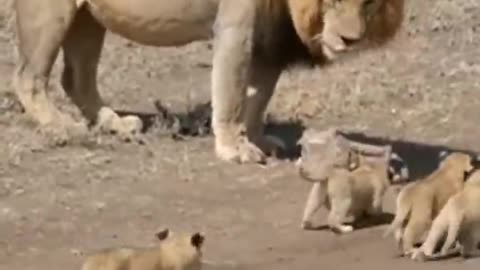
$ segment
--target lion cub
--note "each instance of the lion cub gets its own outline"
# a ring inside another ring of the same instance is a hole
[[[205,237],[198,233],[191,235],[182,234],[176,235],[171,232],[167,229],[155,234],[160,242],[156,247],[150,248],[117,248],[107,249],[88,257],[82,266],[82,270],[201,270],[201,259],[202,255],[201,248]]]
[[[421,242],[430,226],[432,221],[450,197],[463,188],[465,175],[473,169],[472,162],[472,158],[467,154],[456,152],[450,154],[440,163],[439,168],[426,178],[422,180],[408,184],[402,189],[398,195],[396,202],[396,213],[394,219],[385,233],[384,236],[394,233],[394,237],[398,246],[402,251],[404,256],[411,253],[415,244]]]
[[[420,247],[412,252],[412,259],[419,260],[425,260],[432,256],[437,243],[447,234],[446,239],[440,251],[440,256],[447,256],[453,244],[457,239],[461,247],[460,252],[463,257],[480,256],[480,251],[476,248],[480,240],[480,171],[477,170],[468,178],[465,184],[464,189],[450,198],[440,212],[433,222],[425,241]]]
[[[376,215],[382,213],[382,204],[383,196],[390,183],[388,178],[386,165],[382,166],[377,166],[374,161],[369,161],[359,153],[354,151],[350,150],[348,154],[348,165],[343,167],[338,166],[332,169],[328,178],[312,178],[316,172],[307,172],[305,167],[300,167],[300,173],[303,178],[308,180],[314,182],[307,200],[302,221],[302,229],[313,229],[311,219],[314,213],[321,205],[325,205],[329,212],[327,220],[328,226],[336,232],[343,233],[347,233],[353,231],[354,227],[350,225],[346,225],[343,223],[352,223],[366,215]],[[383,163],[387,164],[387,160]]]

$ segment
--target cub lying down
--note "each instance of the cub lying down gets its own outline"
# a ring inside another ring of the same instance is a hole
[[[345,233],[353,231],[354,227],[343,223],[353,223],[363,216],[370,215],[376,215],[382,213],[382,202],[383,196],[389,184],[386,165],[380,166],[373,161],[369,161],[363,156],[357,152],[350,150],[348,154],[348,163],[345,167],[337,166],[331,170],[330,175],[326,178],[311,178],[316,174],[313,172],[309,173],[308,169],[299,164],[301,176],[305,179],[314,182],[307,200],[301,225],[303,229],[310,229],[314,227],[311,221],[313,214],[324,204],[329,211],[327,222],[329,227],[336,232]],[[386,153],[390,153],[390,149],[388,146]],[[385,154],[387,159],[389,154]],[[383,164],[387,164],[386,160]]]
[[[413,251],[412,255],[412,259],[419,260],[423,260],[431,258],[437,244],[446,233],[446,239],[440,251],[440,256],[448,255],[451,250],[453,244],[457,239],[461,246],[460,250],[462,257],[479,256],[480,252],[476,247],[480,242],[480,171],[476,170],[467,180],[463,190],[457,193],[449,199],[438,215],[435,219],[425,241],[420,248]]]
[[[82,270],[201,270],[201,259],[202,255],[201,248],[205,238],[199,232],[192,235],[170,233],[168,229],[155,234],[160,241],[156,247],[150,248],[126,248],[128,247],[118,248],[106,249],[88,257],[82,266]]]
[[[465,175],[473,169],[472,163],[473,161],[469,155],[463,153],[455,152],[447,156],[440,164],[439,168],[426,178],[406,185],[400,192],[397,198],[396,205],[396,216],[387,230],[384,235],[386,236],[393,232],[397,244],[402,251],[404,255],[410,254],[416,244],[421,242],[431,225],[432,221],[450,197],[463,188]]]

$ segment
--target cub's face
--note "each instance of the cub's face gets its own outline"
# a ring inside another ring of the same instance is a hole
[[[335,168],[340,168],[352,170],[359,166],[359,162],[360,162],[358,154],[348,150],[342,145],[335,140],[336,133],[332,130],[325,132],[306,132],[299,143],[302,149],[301,156],[296,163],[300,176],[305,180],[311,182],[318,182],[327,180],[330,175]]]
[[[376,13],[380,12],[380,9],[384,1],[391,1],[389,0],[323,0],[323,19],[324,25],[322,33],[315,37],[321,44],[324,54],[330,59],[335,58],[338,53],[346,51],[354,47],[353,45],[364,39],[369,26],[370,21]]]
[[[473,160],[471,156],[470,155],[458,152],[454,152],[449,155],[442,161],[440,162],[441,166],[446,166],[455,169],[462,170],[465,172],[470,172],[473,168],[474,170],[473,164]]]
[[[202,248],[206,237],[199,233],[189,234],[191,233],[175,233],[171,232],[167,229],[159,232],[156,235],[156,236],[164,250],[168,250],[172,254],[176,254],[176,257],[171,261],[167,261],[167,264],[170,263],[172,267],[176,269],[182,265],[191,267],[187,269],[200,269],[201,267]],[[168,260],[170,258],[164,258],[164,260]]]

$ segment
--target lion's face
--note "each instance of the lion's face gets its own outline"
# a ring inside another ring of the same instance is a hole
[[[325,55],[329,60],[334,59],[337,54],[351,49],[366,37],[369,26],[379,22],[372,22],[372,19],[379,13],[384,12],[383,10],[385,3],[392,0],[323,0],[323,28],[322,32],[316,35],[314,39],[321,44],[322,50]]]

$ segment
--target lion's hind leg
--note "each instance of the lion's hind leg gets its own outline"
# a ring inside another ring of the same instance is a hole
[[[449,205],[447,204],[441,211],[438,216],[434,219],[426,238],[422,245],[417,249],[412,252],[411,257],[414,260],[423,261],[428,259],[432,257],[434,253],[435,249],[439,242],[444,237],[447,232],[451,230],[449,216]],[[445,243],[446,245],[451,246],[446,241]],[[442,255],[445,255],[446,253],[442,251]]]
[[[16,92],[26,112],[41,125],[42,129],[60,136],[56,139],[68,139],[72,132],[83,130],[84,126],[75,124],[72,118],[68,114],[60,112],[47,94],[48,80],[55,60],[77,10],[75,2],[61,0],[39,1],[17,0],[15,4],[17,27],[17,34],[19,38],[18,48],[19,54],[19,62],[15,71],[13,81]]]
[[[88,119],[90,123],[96,123],[98,128],[107,132],[114,132],[124,139],[131,139],[141,131],[142,123],[138,117],[131,116],[123,117],[118,116],[112,109],[105,107],[97,88],[97,69],[104,41],[106,30],[102,25],[97,22],[89,12],[86,7],[82,7],[78,12],[63,45],[64,55],[64,68],[62,76],[62,85],[67,94],[78,107],[84,116]]]
[[[405,228],[404,233],[402,240],[403,248],[403,255],[411,256],[415,249],[416,244],[420,243],[421,239],[424,234],[429,228],[431,224],[428,213],[421,213],[426,216],[416,215],[412,213],[411,217],[407,224]]]

